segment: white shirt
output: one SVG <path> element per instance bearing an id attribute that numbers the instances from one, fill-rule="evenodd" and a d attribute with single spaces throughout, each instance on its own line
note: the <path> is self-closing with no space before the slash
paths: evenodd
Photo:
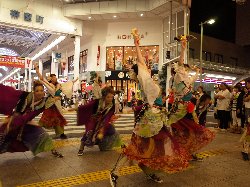
<path id="1" fill-rule="evenodd" d="M 224 99 L 218 99 L 217 102 L 217 110 L 224 110 L 228 111 L 230 110 L 230 106 L 231 94 L 228 89 L 224 90 L 224 91 L 222 90 L 217 93 L 217 95 L 221 95 L 225 97 Z"/>

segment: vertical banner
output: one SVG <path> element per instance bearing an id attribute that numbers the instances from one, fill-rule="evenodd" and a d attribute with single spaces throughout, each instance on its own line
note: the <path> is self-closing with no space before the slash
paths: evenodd
<path id="1" fill-rule="evenodd" d="M 97 58 L 97 66 L 101 65 L 100 64 L 100 45 L 98 45 Z"/>
<path id="2" fill-rule="evenodd" d="M 32 60 L 29 58 L 25 58 L 25 68 L 27 69 L 31 69 L 32 67 Z"/>

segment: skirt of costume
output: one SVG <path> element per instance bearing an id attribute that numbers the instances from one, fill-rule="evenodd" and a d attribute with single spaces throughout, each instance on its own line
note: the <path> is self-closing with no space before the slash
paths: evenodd
<path id="1" fill-rule="evenodd" d="M 148 138 L 144 138 L 133 133 L 132 136 L 131 141 L 127 147 L 123 151 L 126 156 L 131 160 L 135 160 L 153 170 L 163 171 L 168 173 L 177 172 L 183 170 L 188 167 L 190 158 L 191 158 L 189 153 L 185 151 L 182 147 L 180 147 L 173 137 L 166 128 L 167 127 L 162 127 L 158 134 Z"/>
<path id="2" fill-rule="evenodd" d="M 208 144 L 214 139 L 215 135 L 216 134 L 212 132 L 208 129 L 200 125 L 195 123 L 194 120 L 183 118 L 171 125 L 173 133 L 173 135 L 178 144 L 187 150 L 191 155 Z"/>
<path id="3" fill-rule="evenodd" d="M 6 126 L 2 125 L 0 128 L 0 139 L 1 137 L 0 144 L 0 153 L 9 152 L 24 152 L 30 150 L 35 155 L 36 155 L 41 152 L 44 152 L 52 150 L 54 148 L 52 140 L 49 136 L 48 133 L 41 127 L 27 124 L 23 126 L 23 129 L 17 128 L 19 129 L 12 130 L 7 134 L 5 136 L 4 131 Z"/>
<path id="4" fill-rule="evenodd" d="M 250 143 L 250 124 L 248 124 L 246 128 L 246 129 L 241 137 L 240 141 L 242 142 L 246 142 Z"/>
<path id="5" fill-rule="evenodd" d="M 46 128 L 51 128 L 57 126 L 64 127 L 67 123 L 67 122 L 60 112 L 58 110 L 56 106 L 55 105 L 45 110 L 44 111 L 42 116 L 39 122 L 39 126 L 40 125 Z"/>
<path id="6" fill-rule="evenodd" d="M 82 138 L 81 140 L 87 147 L 91 147 L 95 145 L 98 145 L 100 150 L 103 151 L 112 150 L 112 148 L 117 147 L 118 147 L 122 144 L 121 141 L 119 134 L 115 129 L 115 127 L 111 124 L 107 127 L 100 127 L 98 123 L 98 117 L 94 116 L 92 116 L 88 123 L 85 126 L 85 133 Z M 103 128 L 106 128 L 104 134 L 102 134 L 103 132 Z"/>

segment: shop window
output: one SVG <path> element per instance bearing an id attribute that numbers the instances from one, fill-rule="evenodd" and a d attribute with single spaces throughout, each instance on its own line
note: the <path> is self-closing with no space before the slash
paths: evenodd
<path id="1" fill-rule="evenodd" d="M 85 50 L 81 52 L 80 51 L 80 56 L 79 65 L 80 73 L 85 72 L 87 68 L 87 59 L 88 49 Z"/>
<path id="2" fill-rule="evenodd" d="M 203 52 L 202 57 L 202 59 L 206 61 L 211 61 L 211 52 L 209 52 L 203 51 L 202 54 Z"/>
<path id="3" fill-rule="evenodd" d="M 193 59 L 195 58 L 195 49 L 191 48 L 189 48 L 189 57 Z"/>
<path id="4" fill-rule="evenodd" d="M 69 58 L 68 56 L 68 73 L 73 73 L 74 71 L 74 56 L 70 56 Z"/>
<path id="5" fill-rule="evenodd" d="M 215 62 L 222 63 L 223 63 L 223 55 L 217 54 L 215 54 L 214 57 Z"/>
<path id="6" fill-rule="evenodd" d="M 230 64 L 235 65 L 233 66 L 238 66 L 238 58 L 232 57 L 230 57 Z"/>
<path id="7" fill-rule="evenodd" d="M 107 47 L 106 54 L 107 59 L 106 60 L 106 70 L 118 70 L 116 71 L 123 70 L 128 70 L 133 64 L 137 59 L 137 56 L 135 47 L 130 46 L 122 47 Z M 145 62 L 148 67 L 153 70 L 158 70 L 159 56 L 159 46 L 141 46 L 140 49 Z"/>

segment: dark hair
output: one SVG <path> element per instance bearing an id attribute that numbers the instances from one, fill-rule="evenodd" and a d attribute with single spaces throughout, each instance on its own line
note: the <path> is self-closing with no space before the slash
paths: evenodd
<path id="1" fill-rule="evenodd" d="M 110 87 L 106 87 L 102 89 L 102 97 L 105 98 L 108 94 L 112 94 L 115 95 L 115 93 L 113 87 L 109 86 Z"/>
<path id="2" fill-rule="evenodd" d="M 52 77 L 56 76 L 56 74 L 50 74 L 50 77 Z"/>
<path id="3" fill-rule="evenodd" d="M 185 69 L 186 68 L 190 68 L 191 67 L 187 64 L 184 64 Z"/>
<path id="4" fill-rule="evenodd" d="M 50 76 L 51 78 L 55 76 L 56 78 L 56 74 L 50 74 Z M 55 86 L 60 83 L 56 82 L 55 85 Z M 47 82 L 52 83 L 51 79 L 50 81 Z"/>
<path id="5" fill-rule="evenodd" d="M 250 79 L 249 78 L 246 82 L 246 83 L 250 83 Z"/>
<path id="6" fill-rule="evenodd" d="M 208 99 L 211 100 L 211 96 L 207 94 L 203 94 L 200 98 L 200 102 L 199 100 L 200 103 L 204 102 Z"/>
<path id="7" fill-rule="evenodd" d="M 33 86 L 33 91 L 35 91 L 35 88 L 39 86 L 42 86 L 43 88 L 43 84 L 39 81 L 34 81 Z"/>
<path id="8" fill-rule="evenodd" d="M 198 86 L 198 88 L 200 88 L 203 92 L 204 90 L 203 86 Z"/>
<path id="9" fill-rule="evenodd" d="M 133 69 L 135 74 L 138 75 L 138 66 L 139 65 L 135 64 L 130 68 Z"/>

